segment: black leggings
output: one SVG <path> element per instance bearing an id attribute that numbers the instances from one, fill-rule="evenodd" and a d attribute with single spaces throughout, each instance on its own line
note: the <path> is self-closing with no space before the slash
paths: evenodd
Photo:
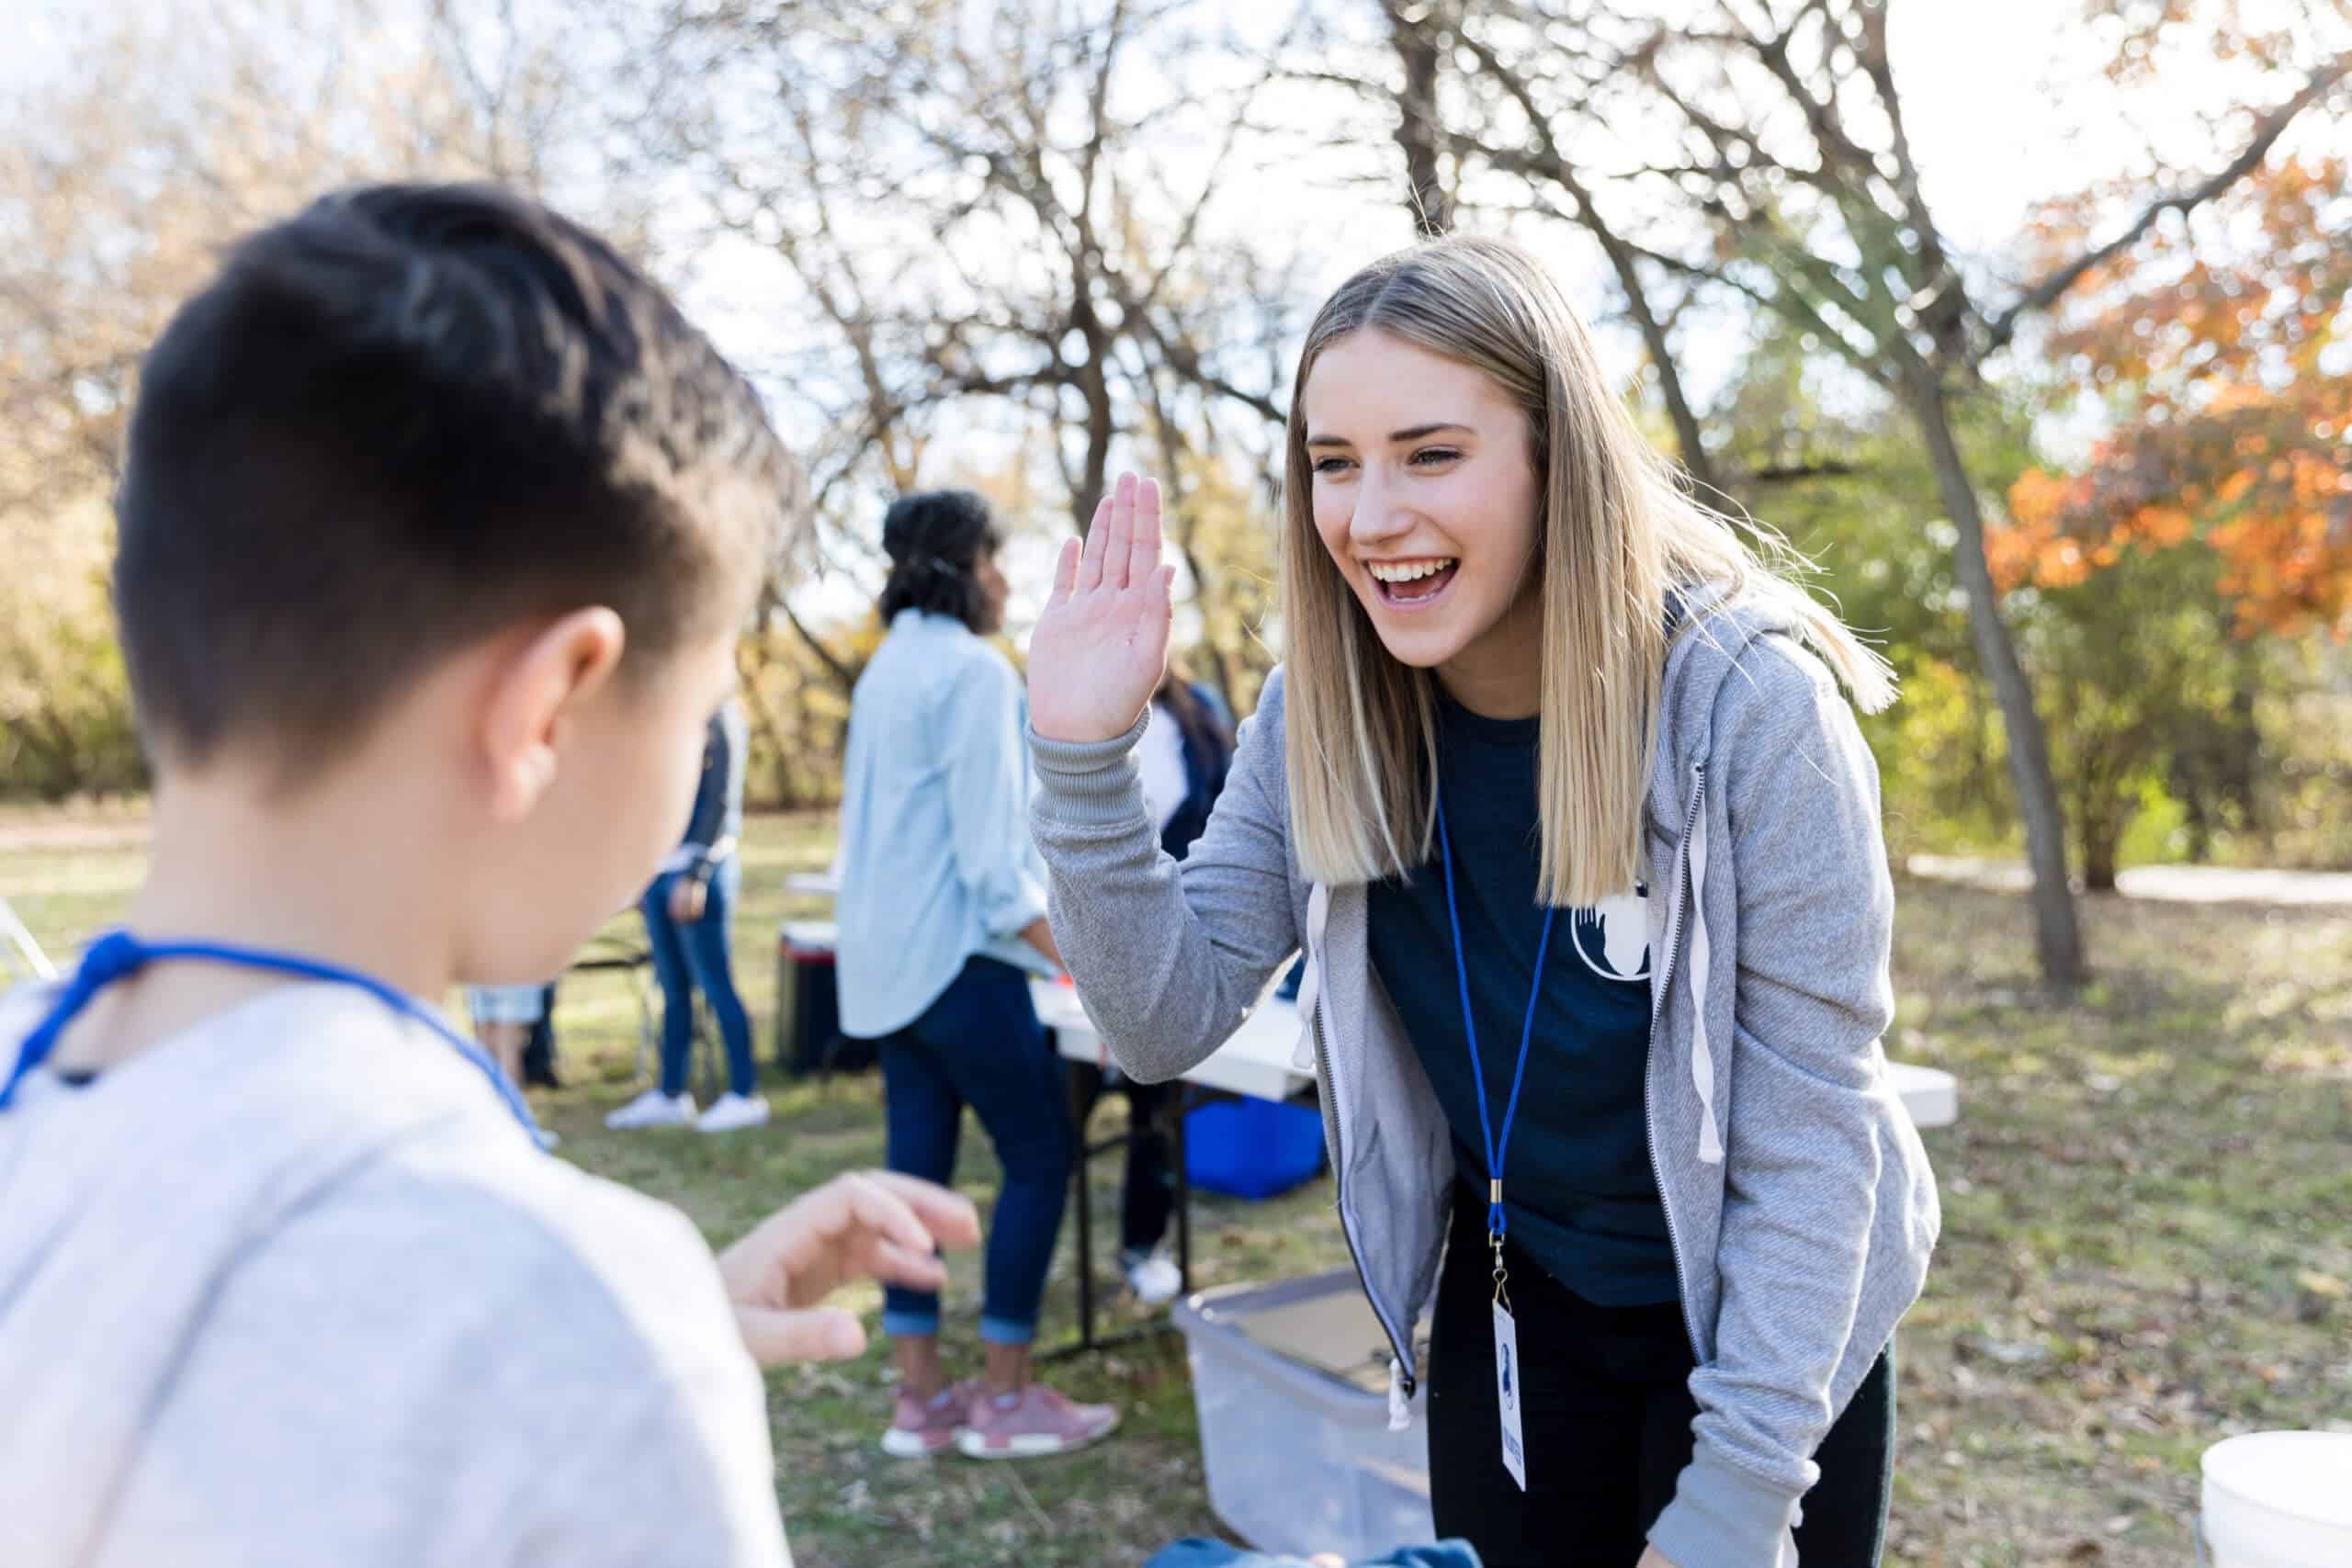
<path id="1" fill-rule="evenodd" d="M 1116 1087 L 1127 1099 L 1129 1136 L 1125 1147 L 1122 1208 L 1121 1251 L 1145 1254 L 1156 1248 L 1166 1235 L 1173 1209 L 1175 1183 L 1166 1120 L 1170 1100 L 1182 1087 L 1166 1083 L 1144 1084 L 1123 1075 Z M 1102 1068 L 1081 1066 L 1080 1072 L 1083 1086 L 1077 1121 L 1082 1134 L 1094 1105 L 1109 1085 Z"/>
<path id="2" fill-rule="evenodd" d="M 1524 1390 L 1521 1404 L 1528 1489 L 1521 1494 L 1501 1461 L 1493 1346 L 1491 1256 L 1487 1247 L 1485 1193 L 1457 1185 L 1449 1247 L 1440 1283 L 1430 1359 L 1429 1431 L 1431 1495 L 1437 1534 L 1468 1539 L 1488 1568 L 1542 1563 L 1635 1568 L 1648 1529 L 1673 1496 L 1677 1477 L 1691 1457 L 1696 1408 L 1686 1382 L 1695 1361 L 1677 1303 L 1608 1309 L 1582 1300 L 1507 1241 L 1506 1259 Z M 1871 1568 L 1879 1562 L 1891 1485 L 1895 1418 L 1891 1349 L 1877 1361 L 1815 1453 L 1821 1480 L 1804 1497 L 1795 1540 L 1803 1568 Z"/>

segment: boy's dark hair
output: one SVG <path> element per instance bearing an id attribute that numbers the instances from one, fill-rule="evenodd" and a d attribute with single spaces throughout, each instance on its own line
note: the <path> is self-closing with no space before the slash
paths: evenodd
<path id="1" fill-rule="evenodd" d="M 148 355 L 128 439 L 113 592 L 143 737 L 172 761 L 198 764 L 229 741 L 261 744 L 295 773 L 320 764 L 434 663 L 519 621 L 603 604 L 621 615 L 633 668 L 709 629 L 805 511 L 803 480 L 768 425 L 755 392 L 651 282 L 594 235 L 524 197 L 492 186 L 382 185 L 336 193 L 237 243 L 215 280 L 179 310 Z"/>
<path id="2" fill-rule="evenodd" d="M 904 608 L 956 618 L 976 632 L 987 633 L 988 605 L 977 574 L 979 562 L 996 552 L 1002 541 L 983 498 L 968 491 L 935 491 L 906 494 L 892 503 L 885 516 L 882 540 L 892 567 L 879 599 L 879 612 L 886 624 Z"/>

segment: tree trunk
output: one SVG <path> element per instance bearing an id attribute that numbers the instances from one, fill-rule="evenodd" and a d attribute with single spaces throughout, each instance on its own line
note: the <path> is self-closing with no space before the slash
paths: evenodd
<path id="1" fill-rule="evenodd" d="M 2118 803 L 2104 809 L 2094 810 L 2082 826 L 2086 892 L 2109 893 L 2115 891 L 2118 867 L 2117 863 L 2120 839 L 2130 821 L 2130 812 Z"/>
<path id="2" fill-rule="evenodd" d="M 2117 784 L 2113 769 L 2096 757 L 2085 761 L 2075 798 L 2075 830 L 2086 893 L 2111 893 L 2115 890 L 2120 841 L 2138 810 L 2135 799 Z"/>
<path id="3" fill-rule="evenodd" d="M 2211 739 L 2199 738 L 2194 754 L 2177 754 L 2173 761 L 2167 785 L 2182 806 L 2184 830 L 2187 836 L 2187 860 L 2190 864 L 2209 864 L 2212 853 L 2216 816 L 2209 780 Z"/>
<path id="4" fill-rule="evenodd" d="M 2236 647 L 2227 728 L 2223 735 L 2218 783 L 2221 797 L 2236 802 L 2245 831 L 2269 848 L 2270 825 L 2264 808 L 2263 787 L 2265 770 L 2262 750 L 2263 738 L 2256 707 L 2264 650 L 2257 643 Z"/>
<path id="5" fill-rule="evenodd" d="M 1399 119 L 1396 138 L 1406 157 L 1408 183 L 1408 206 L 1419 235 L 1431 238 L 1446 232 L 1451 221 L 1451 205 L 1442 186 L 1439 156 L 1440 135 L 1435 101 L 1441 53 L 1437 19 L 1396 0 L 1388 0 L 1385 6 L 1405 79 L 1397 98 Z"/>
<path id="6" fill-rule="evenodd" d="M 1929 372 L 1912 376 L 1905 389 L 1911 413 L 1921 429 L 1945 507 L 1957 532 L 1955 564 L 1967 597 L 1970 622 L 1978 654 L 2003 716 L 2012 777 L 2024 826 L 2032 876 L 2037 953 L 2045 983 L 2070 989 L 2086 980 L 2086 969 L 2075 908 L 2067 879 L 2064 816 L 2049 759 L 2045 731 L 2007 627 L 2002 618 L 1984 546 L 1984 524 L 1978 500 L 1950 423 L 1946 389 Z"/>

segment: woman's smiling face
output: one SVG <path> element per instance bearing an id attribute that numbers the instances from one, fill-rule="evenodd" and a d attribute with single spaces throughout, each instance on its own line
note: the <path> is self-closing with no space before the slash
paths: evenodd
<path id="1" fill-rule="evenodd" d="M 1540 493 L 1526 413 L 1489 375 L 1374 328 L 1334 341 L 1315 361 L 1302 397 L 1315 527 L 1390 654 L 1408 665 L 1436 670 L 1453 695 L 1473 710 L 1513 716 L 1534 713 L 1539 694 L 1540 605 L 1530 587 L 1530 567 L 1537 547 Z"/>

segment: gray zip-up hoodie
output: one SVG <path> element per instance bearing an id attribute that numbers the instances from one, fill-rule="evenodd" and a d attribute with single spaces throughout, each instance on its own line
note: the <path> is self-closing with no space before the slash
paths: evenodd
<path id="1" fill-rule="evenodd" d="M 1647 1129 L 1695 1354 L 1696 1449 L 1649 1540 L 1681 1568 L 1758 1568 L 1796 1562 L 1791 1530 L 1818 1471 L 1810 1457 L 1920 1291 L 1940 1216 L 1925 1152 L 1887 1075 L 1879 1038 L 1891 1019 L 1892 886 L 1881 838 L 1876 769 L 1843 695 L 1774 607 L 1747 604 L 1705 616 L 1674 646 L 1664 676 L 1660 748 L 1643 823 L 1649 874 L 1654 1024 L 1646 1077 Z M 1413 1389 L 1409 1332 L 1434 1289 L 1454 1163 L 1444 1116 L 1367 956 L 1365 887 L 1311 884 L 1292 853 L 1279 670 L 1244 728 L 1227 789 L 1182 868 L 1159 851 L 1128 753 L 1137 734 L 1086 746 L 1032 738 L 1041 779 L 1032 821 L 1050 872 L 1051 920 L 1083 1003 L 1122 1066 L 1145 1082 L 1178 1076 L 1227 1039 L 1280 967 L 1303 948 L 1309 966 L 1300 995 L 1338 1184 L 1338 1212 L 1368 1295 L 1400 1359 L 1396 1402 Z"/>

